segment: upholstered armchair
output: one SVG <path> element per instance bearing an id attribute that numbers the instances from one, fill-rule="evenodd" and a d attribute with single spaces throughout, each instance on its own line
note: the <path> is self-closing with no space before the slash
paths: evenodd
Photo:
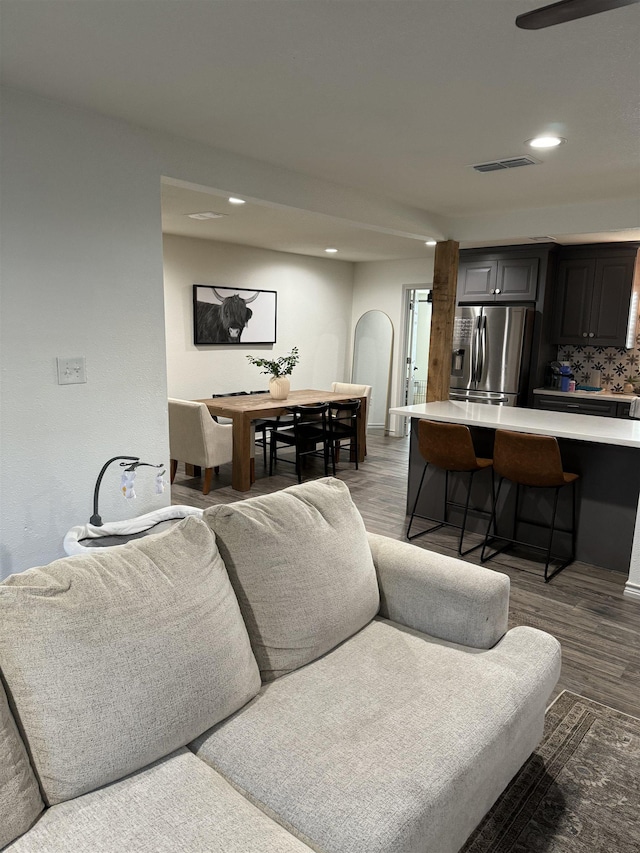
<path id="1" fill-rule="evenodd" d="M 232 426 L 219 424 L 213 420 L 205 404 L 191 401 L 169 398 L 168 402 L 169 416 L 169 429 L 171 468 L 171 483 L 175 479 L 178 461 L 204 468 L 203 494 L 207 495 L 210 490 L 213 471 L 219 471 L 219 466 L 232 461 Z"/>
<path id="2" fill-rule="evenodd" d="M 354 397 L 366 397 L 366 411 L 367 425 L 369 420 L 372 386 L 368 385 L 355 384 L 349 383 L 333 382 L 331 391 L 338 393 L 343 393 L 348 394 Z"/>
<path id="3" fill-rule="evenodd" d="M 344 393 L 354 397 L 366 397 L 365 415 L 366 419 L 365 430 L 369 423 L 372 386 L 370 385 L 336 382 L 332 382 L 332 391 L 338 393 Z M 364 456 L 367 452 L 366 437 L 365 433 Z"/>

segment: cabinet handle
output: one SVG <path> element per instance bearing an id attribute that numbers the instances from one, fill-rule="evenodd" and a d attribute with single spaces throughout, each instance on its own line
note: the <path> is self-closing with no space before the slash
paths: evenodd
<path id="1" fill-rule="evenodd" d="M 573 409 L 577 409 L 580 407 L 579 404 L 566 404 L 568 409 L 569 408 Z"/>
<path id="2" fill-rule="evenodd" d="M 587 337 L 587 332 L 583 332 L 582 335 L 583 337 Z"/>
<path id="3" fill-rule="evenodd" d="M 500 294 L 501 292 L 501 290 L 499 289 L 497 289 L 493 292 L 496 294 Z"/>
<path id="4" fill-rule="evenodd" d="M 591 332 L 590 332 L 588 336 L 591 338 L 593 338 L 595 335 L 595 333 Z"/>

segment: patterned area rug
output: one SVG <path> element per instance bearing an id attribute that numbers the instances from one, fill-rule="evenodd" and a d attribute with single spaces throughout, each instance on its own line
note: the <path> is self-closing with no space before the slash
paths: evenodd
<path id="1" fill-rule="evenodd" d="M 600 853 L 638 853 L 640 849 L 640 720 L 569 692 L 564 691 L 546 713 L 544 739 L 463 848 L 461 853 Z"/>

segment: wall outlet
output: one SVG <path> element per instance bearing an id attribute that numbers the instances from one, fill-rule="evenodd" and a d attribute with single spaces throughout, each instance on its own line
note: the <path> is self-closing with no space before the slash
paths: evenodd
<path id="1" fill-rule="evenodd" d="M 86 383 L 86 365 L 85 356 L 79 357 L 67 358 L 57 357 L 58 384 L 62 385 L 67 384 Z"/>

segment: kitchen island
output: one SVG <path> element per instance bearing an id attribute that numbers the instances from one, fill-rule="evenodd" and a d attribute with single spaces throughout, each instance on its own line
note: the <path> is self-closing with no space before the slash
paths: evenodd
<path id="1" fill-rule="evenodd" d="M 559 442 L 565 470 L 579 474 L 576 559 L 629 574 L 624 594 L 640 599 L 640 541 L 636 534 L 640 489 L 640 421 L 541 410 L 446 401 L 390 409 L 391 414 L 412 418 L 407 501 L 408 511 L 412 506 L 424 464 L 418 450 L 417 421 L 422 418 L 443 422 L 465 424 L 471 428 L 479 455 L 491 456 L 493 439 L 496 429 L 555 436 Z M 443 473 L 433 469 L 428 472 L 430 488 L 424 488 L 418 512 L 427 515 L 442 514 Z M 525 516 L 535 521 L 545 517 L 547 501 L 543 490 L 528 490 L 527 503 L 523 508 Z M 490 479 L 476 477 L 472 502 L 487 509 L 490 505 Z M 567 528 L 570 514 L 568 494 L 559 509 L 559 526 Z M 522 538 L 540 542 L 540 530 L 524 524 Z M 484 533 L 486 518 L 470 518 L 469 529 Z M 501 521 L 508 531 L 512 510 L 511 502 Z M 561 547 L 563 534 L 560 534 L 555 548 Z"/>

